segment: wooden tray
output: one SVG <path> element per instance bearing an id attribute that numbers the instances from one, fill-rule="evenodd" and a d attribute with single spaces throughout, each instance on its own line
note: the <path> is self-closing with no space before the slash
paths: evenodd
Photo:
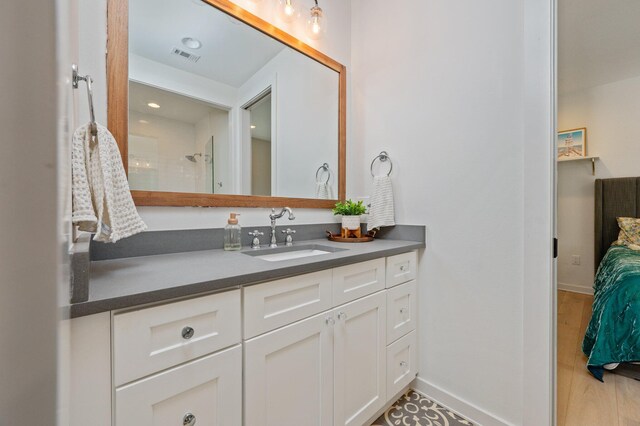
<path id="1" fill-rule="evenodd" d="M 349 243 L 358 243 L 369 242 L 374 240 L 374 235 L 369 234 L 358 238 L 344 238 L 339 234 L 334 234 L 329 231 L 326 231 L 329 240 L 331 241 Z"/>

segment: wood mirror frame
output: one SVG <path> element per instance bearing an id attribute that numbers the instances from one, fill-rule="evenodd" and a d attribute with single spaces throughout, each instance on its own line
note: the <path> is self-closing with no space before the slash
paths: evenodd
<path id="1" fill-rule="evenodd" d="M 128 61 L 129 56 L 128 39 L 128 0 L 108 0 L 107 17 L 107 54 L 108 128 L 117 141 L 125 170 L 128 175 L 128 98 L 129 94 Z M 346 67 L 296 38 L 267 22 L 228 0 L 202 0 L 211 6 L 229 15 L 337 72 L 339 76 L 338 158 L 338 199 L 344 200 L 346 195 Z M 135 204 L 139 206 L 195 206 L 218 207 L 268 207 L 285 206 L 304 208 L 332 208 L 337 200 L 324 200 L 318 199 L 221 194 L 151 191 L 131 190 Z"/>

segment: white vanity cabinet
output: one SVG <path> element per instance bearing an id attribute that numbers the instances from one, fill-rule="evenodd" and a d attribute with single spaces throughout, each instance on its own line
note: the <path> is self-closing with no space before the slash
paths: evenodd
<path id="1" fill-rule="evenodd" d="M 153 306 L 93 315 L 72 320 L 71 426 L 168 426 L 172 425 L 247 426 L 360 426 L 373 419 L 417 376 L 417 308 L 416 251 L 192 298 Z"/>
<path id="2" fill-rule="evenodd" d="M 383 408 L 414 379 L 417 373 L 416 317 L 417 313 L 416 286 L 416 252 L 334 268 L 330 277 L 325 271 L 251 286 L 244 289 L 245 348 L 244 381 L 245 391 L 245 426 L 290 426 L 309 425 L 362 426 Z M 391 265 L 396 273 L 389 275 L 386 265 Z M 391 286 L 386 283 L 387 279 L 393 280 Z"/>

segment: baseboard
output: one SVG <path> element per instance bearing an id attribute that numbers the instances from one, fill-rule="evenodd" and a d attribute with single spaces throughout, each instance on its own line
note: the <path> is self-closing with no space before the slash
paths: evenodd
<path id="1" fill-rule="evenodd" d="M 584 294 L 593 295 L 593 288 L 591 287 L 586 287 L 573 284 L 564 283 L 558 282 L 557 285 L 558 289 L 561 290 L 577 293 Z"/>
<path id="2" fill-rule="evenodd" d="M 411 383 L 411 388 L 442 406 L 459 415 L 467 419 L 478 426 L 512 426 L 514 425 L 444 390 L 420 377 L 418 377 Z"/>

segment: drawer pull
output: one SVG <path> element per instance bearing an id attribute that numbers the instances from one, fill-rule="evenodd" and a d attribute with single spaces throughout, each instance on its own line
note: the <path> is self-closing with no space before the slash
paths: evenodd
<path id="1" fill-rule="evenodd" d="M 335 321 L 333 317 L 327 317 L 325 321 L 326 321 L 326 324 L 331 326 L 335 325 Z"/>
<path id="2" fill-rule="evenodd" d="M 400 267 L 400 271 L 405 271 L 405 267 L 406 269 L 405 265 L 401 265 Z"/>
<path id="3" fill-rule="evenodd" d="M 188 413 L 184 415 L 183 420 L 183 426 L 194 426 L 196 423 L 196 418 L 192 413 Z"/>
<path id="4" fill-rule="evenodd" d="M 183 328 L 181 334 L 183 338 L 187 340 L 192 338 L 195 333 L 195 330 L 191 327 L 187 326 Z"/>
<path id="5" fill-rule="evenodd" d="M 407 366 L 407 362 L 403 361 L 400 362 L 400 367 L 404 367 L 403 368 Z"/>
<path id="6" fill-rule="evenodd" d="M 337 317 L 338 317 L 339 320 L 342 320 L 347 318 L 347 314 L 343 312 L 340 312 Z"/>

